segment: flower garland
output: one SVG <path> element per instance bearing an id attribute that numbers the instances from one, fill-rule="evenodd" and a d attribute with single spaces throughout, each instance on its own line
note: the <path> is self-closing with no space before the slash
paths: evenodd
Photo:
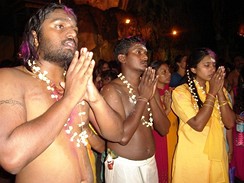
<path id="1" fill-rule="evenodd" d="M 193 96 L 194 99 L 196 103 L 194 103 L 194 109 L 197 110 L 198 108 L 197 101 L 198 103 L 198 98 L 196 94 L 193 90 L 193 80 L 191 80 L 190 73 L 188 69 L 187 68 L 186 72 L 188 80 L 188 84 L 189 86 L 190 92 Z"/>
<path id="2" fill-rule="evenodd" d="M 136 96 L 133 92 L 133 88 L 132 88 L 130 83 L 126 80 L 124 75 L 121 73 L 118 75 L 118 78 L 124 83 L 122 84 L 126 84 L 126 85 L 129 90 L 129 96 L 130 94 L 129 99 L 129 101 L 132 103 L 136 104 L 137 100 L 136 101 Z"/>
<path id="3" fill-rule="evenodd" d="M 122 73 L 121 72 L 118 76 L 118 77 L 123 83 L 124 84 L 126 85 L 129 91 L 129 101 L 132 103 L 136 104 L 137 102 L 137 97 L 133 92 L 133 87 L 132 89 L 131 85 Z M 142 124 L 146 126 L 146 127 L 150 127 L 153 126 L 153 119 L 150 106 L 149 102 L 147 102 L 147 109 L 149 112 L 149 121 L 146 121 L 145 118 L 144 114 L 141 118 Z"/>
<path id="4" fill-rule="evenodd" d="M 51 91 L 51 98 L 56 100 L 57 101 L 62 98 L 63 94 L 63 92 L 58 91 L 58 89 L 54 83 L 46 76 L 48 73 L 47 71 L 41 72 L 41 68 L 38 66 L 34 60 L 31 64 L 31 62 L 32 61 L 28 60 L 28 64 L 32 71 L 35 76 L 42 81 L 44 81 L 47 85 L 47 90 L 50 91 Z M 79 134 L 76 132 L 72 132 L 73 128 L 72 124 L 72 119 L 70 116 L 67 121 L 64 125 L 65 130 L 66 134 L 71 135 L 70 141 L 73 142 L 75 141 L 76 142 L 76 146 L 79 147 L 80 147 L 81 142 L 85 147 L 88 143 L 87 140 L 88 136 L 87 132 L 83 127 L 85 124 L 85 122 L 81 120 L 79 124 L 77 125 L 80 129 L 81 127 L 81 132 Z M 84 115 L 86 115 L 86 112 L 82 112 L 81 110 L 81 106 L 84 106 L 86 102 L 82 101 L 78 104 L 79 106 L 79 111 L 81 111 L 77 114 L 80 116 L 80 119 L 82 119 L 81 116 Z M 65 76 L 65 71 L 63 75 Z"/>
<path id="5" fill-rule="evenodd" d="M 190 90 L 193 95 L 194 101 L 195 99 L 194 108 L 195 110 L 199 110 L 197 103 L 198 99 L 196 98 L 194 97 L 196 97 L 196 93 L 194 93 L 192 87 L 192 83 L 194 82 L 197 89 L 199 89 L 201 93 L 205 99 L 204 100 L 206 99 L 206 94 L 207 96 L 206 92 L 196 79 L 192 80 L 194 81 L 188 82 L 190 83 L 189 86 Z M 223 124 L 221 116 L 221 114 L 219 102 L 217 96 L 216 98 L 216 103 L 215 101 L 214 106 L 215 110 L 217 110 L 219 114 L 220 115 L 215 117 L 217 117 L 219 122 L 221 123 L 219 124 Z"/>
<path id="6" fill-rule="evenodd" d="M 72 134 L 73 127 L 71 123 L 72 123 L 72 119 L 70 116 L 64 126 L 65 127 L 65 131 L 67 134 L 71 134 L 71 136 L 70 141 L 73 142 L 75 141 L 76 142 L 76 146 L 79 147 L 80 147 L 81 142 L 85 147 L 88 143 L 87 140 L 88 136 L 87 131 L 83 129 L 83 127 L 85 124 L 85 122 L 81 120 L 79 124 L 76 125 L 80 128 L 81 128 L 81 132 L 78 134 L 77 132 L 73 132 Z M 80 112 L 77 114 L 81 117 L 79 118 L 82 119 L 81 116 L 86 115 L 86 112 L 81 112 L 81 106 L 84 106 L 85 104 L 84 100 L 83 102 L 82 100 L 79 104 L 79 108 Z"/>
<path id="7" fill-rule="evenodd" d="M 45 70 L 42 74 L 40 67 L 38 66 L 37 65 L 35 61 L 34 60 L 32 64 L 30 60 L 28 60 L 28 64 L 30 67 L 33 73 L 34 74 L 38 77 L 37 78 L 43 81 L 47 84 L 47 90 L 48 90 L 52 92 L 51 97 L 52 98 L 58 100 L 62 98 L 62 93 L 58 91 L 58 90 L 55 84 L 51 82 L 51 80 L 47 77 L 45 76 L 49 73 L 46 71 Z M 64 75 L 65 77 L 65 72 Z"/>
<path id="8" fill-rule="evenodd" d="M 203 88 L 196 79 L 194 81 L 196 86 L 199 87 L 203 95 L 207 94 L 206 93 L 204 89 Z"/>

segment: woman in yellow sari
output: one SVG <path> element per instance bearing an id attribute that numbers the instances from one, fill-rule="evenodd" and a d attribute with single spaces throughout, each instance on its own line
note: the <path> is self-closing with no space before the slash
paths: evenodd
<path id="1" fill-rule="evenodd" d="M 205 48 L 199 48 L 192 53 L 187 63 L 187 83 L 186 83 L 175 88 L 172 93 L 172 108 L 180 120 L 178 134 L 178 143 L 175 151 L 172 174 L 172 183 L 190 183 L 194 182 L 201 183 L 229 183 L 228 172 L 228 161 L 225 144 L 224 128 L 233 128 L 235 121 L 235 115 L 231 108 L 231 105 L 226 91 L 223 86 L 224 82 L 225 72 L 224 67 L 219 67 L 216 72 L 216 61 L 211 56 L 210 50 Z"/>

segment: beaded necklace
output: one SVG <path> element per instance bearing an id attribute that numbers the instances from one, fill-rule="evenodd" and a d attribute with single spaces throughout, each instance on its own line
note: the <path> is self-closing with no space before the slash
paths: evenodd
<path id="1" fill-rule="evenodd" d="M 78 103 L 80 112 L 77 114 L 80 116 L 80 122 L 77 126 L 82 129 L 80 133 L 74 132 L 72 132 L 73 128 L 72 123 L 72 116 L 69 117 L 67 121 L 64 125 L 65 130 L 66 134 L 71 135 L 70 140 L 71 142 L 75 142 L 77 147 L 80 147 L 81 142 L 85 147 L 88 143 L 87 140 L 88 136 L 86 130 L 84 130 L 84 128 L 85 122 L 81 120 L 82 119 L 81 117 L 82 115 L 86 115 L 86 112 L 82 112 L 81 110 L 81 106 L 84 106 L 86 102 L 82 101 Z M 31 64 L 31 62 L 32 61 L 28 60 L 28 64 L 36 78 L 40 80 L 45 82 L 47 85 L 47 90 L 50 91 L 51 91 L 51 98 L 56 100 L 57 101 L 61 99 L 63 95 L 63 92 L 58 91 L 58 89 L 54 83 L 46 76 L 48 73 L 47 71 L 43 71 L 43 73 L 41 72 L 41 68 L 38 66 L 34 60 Z M 63 75 L 65 76 L 65 72 Z"/>
<path id="2" fill-rule="evenodd" d="M 122 73 L 121 72 L 118 76 L 118 77 L 123 83 L 124 84 L 126 85 L 129 91 L 129 101 L 134 104 L 138 103 L 137 102 L 136 96 L 137 97 L 133 92 L 133 87 L 132 89 L 131 85 Z M 149 102 L 147 102 L 147 109 L 149 112 L 149 121 L 146 121 L 145 118 L 144 114 L 141 118 L 141 120 L 142 124 L 146 126 L 146 127 L 150 127 L 153 126 L 153 119 L 151 110 Z"/>

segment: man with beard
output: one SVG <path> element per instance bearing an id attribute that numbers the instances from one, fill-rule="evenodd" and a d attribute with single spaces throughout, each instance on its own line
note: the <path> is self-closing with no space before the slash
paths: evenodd
<path id="1" fill-rule="evenodd" d="M 23 66 L 12 68 L 5 68 L 0 70 L 0 76 L 2 79 L 0 82 L 1 91 L 0 98 L 0 165 L 7 171 L 16 175 L 16 183 L 68 183 L 93 182 L 93 177 L 91 167 L 85 145 L 87 144 L 87 138 L 93 138 L 88 127 L 89 120 L 101 136 L 112 141 L 120 141 L 122 136 L 122 124 L 120 116 L 109 107 L 92 82 L 92 74 L 94 66 L 93 54 L 84 48 L 77 52 L 77 34 L 78 30 L 76 22 L 76 17 L 72 10 L 61 4 L 50 4 L 38 11 L 35 15 L 31 17 L 26 27 L 20 51 L 20 55 L 23 59 Z"/>

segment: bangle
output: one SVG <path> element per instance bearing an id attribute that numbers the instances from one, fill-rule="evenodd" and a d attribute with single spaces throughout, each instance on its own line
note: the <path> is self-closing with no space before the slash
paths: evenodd
<path id="1" fill-rule="evenodd" d="M 208 99 L 205 100 L 208 101 L 212 103 L 215 103 L 214 100 Z"/>
<path id="2" fill-rule="evenodd" d="M 143 102 L 148 102 L 148 99 L 144 97 L 139 96 L 138 95 L 137 100 L 145 101 Z"/>
<path id="3" fill-rule="evenodd" d="M 215 99 L 215 96 L 213 94 L 209 93 L 207 93 L 207 95 Z"/>
<path id="4" fill-rule="evenodd" d="M 226 101 L 225 101 L 220 103 L 220 107 L 224 106 L 225 105 L 229 103 Z"/>
<path id="5" fill-rule="evenodd" d="M 225 100 L 221 101 L 219 101 L 219 104 L 227 103 L 227 101 Z"/>
<path id="6" fill-rule="evenodd" d="M 213 108 L 213 105 L 205 103 L 204 102 L 204 106 L 209 106 Z"/>

